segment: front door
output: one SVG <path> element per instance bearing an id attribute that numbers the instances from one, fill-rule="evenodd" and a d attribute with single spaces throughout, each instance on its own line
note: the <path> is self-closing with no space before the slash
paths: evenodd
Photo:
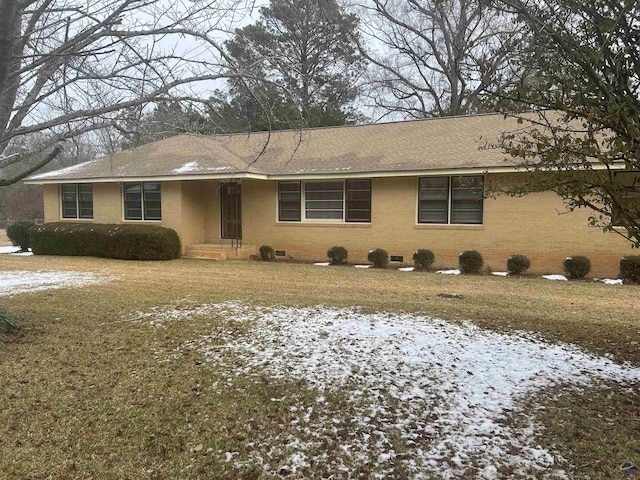
<path id="1" fill-rule="evenodd" d="M 221 216 L 221 237 L 224 239 L 242 239 L 241 209 L 241 183 L 229 182 L 220 184 Z"/>

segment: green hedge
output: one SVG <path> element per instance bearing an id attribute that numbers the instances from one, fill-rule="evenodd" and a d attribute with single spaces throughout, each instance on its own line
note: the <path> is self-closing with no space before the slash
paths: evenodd
<path id="1" fill-rule="evenodd" d="M 259 252 L 260 256 L 263 261 L 274 262 L 276 261 L 276 257 L 274 249 L 270 246 L 266 245 L 262 245 L 259 249 Z"/>
<path id="2" fill-rule="evenodd" d="M 29 229 L 36 223 L 32 221 L 19 221 L 9 225 L 6 229 L 6 234 L 7 236 L 14 246 L 19 246 L 22 251 L 26 251 L 30 248 L 29 237 Z"/>
<path id="3" fill-rule="evenodd" d="M 327 257 L 331 259 L 332 264 L 339 265 L 344 264 L 348 257 L 348 251 L 344 247 L 340 246 L 333 246 L 328 249 L 327 253 Z"/>
<path id="4" fill-rule="evenodd" d="M 150 225 L 85 224 L 63 223 L 49 223 L 44 225 L 33 226 L 30 230 L 30 241 L 32 250 L 35 255 L 91 256 L 118 259 L 137 260 L 166 260 L 180 257 L 180 241 L 176 232 L 168 228 Z"/>
<path id="5" fill-rule="evenodd" d="M 508 257 L 507 264 L 507 269 L 510 274 L 519 275 L 523 274 L 527 270 L 529 269 L 531 264 L 530 260 L 525 255 L 512 255 Z"/>
<path id="6" fill-rule="evenodd" d="M 368 254 L 368 260 L 373 264 L 375 268 L 385 268 L 388 263 L 389 258 L 386 250 L 379 248 L 371 250 Z"/>
<path id="7" fill-rule="evenodd" d="M 413 258 L 416 270 L 426 270 L 433 264 L 435 260 L 435 256 L 433 252 L 427 249 L 417 249 L 413 254 Z"/>
<path id="8" fill-rule="evenodd" d="M 478 251 L 472 250 L 470 251 L 464 251 L 459 254 L 459 268 L 462 274 L 475 274 L 479 273 L 483 266 L 484 262 L 482 255 Z"/>
<path id="9" fill-rule="evenodd" d="M 620 273 L 619 277 L 623 279 L 624 283 L 636 284 L 640 284 L 640 256 L 624 256 L 620 261 Z"/>
<path id="10" fill-rule="evenodd" d="M 591 266 L 591 262 L 587 257 L 583 256 L 571 256 L 573 257 L 568 257 L 564 260 L 563 264 L 565 275 L 570 279 L 582 279 L 590 272 Z"/>

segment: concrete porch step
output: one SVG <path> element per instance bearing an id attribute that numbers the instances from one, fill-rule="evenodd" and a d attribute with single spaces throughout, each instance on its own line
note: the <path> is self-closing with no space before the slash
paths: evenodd
<path id="1" fill-rule="evenodd" d="M 185 252 L 182 258 L 223 261 L 230 258 L 235 259 L 249 259 L 251 256 L 256 254 L 256 247 L 253 245 L 243 245 L 237 248 L 233 247 L 229 244 L 191 244 L 185 246 Z"/>

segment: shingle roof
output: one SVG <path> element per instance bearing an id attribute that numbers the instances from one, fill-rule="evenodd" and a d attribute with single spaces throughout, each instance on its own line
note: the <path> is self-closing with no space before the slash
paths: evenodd
<path id="1" fill-rule="evenodd" d="M 354 126 L 213 136 L 179 135 L 71 167 L 30 177 L 28 181 L 35 183 L 52 183 L 74 181 L 109 181 L 125 179 L 166 178 L 218 178 L 244 176 L 267 178 L 369 174 L 373 176 L 380 174 L 438 171 L 514 168 L 516 164 L 494 145 L 503 132 L 521 128 L 514 119 L 506 118 L 499 114 L 490 114 Z"/>

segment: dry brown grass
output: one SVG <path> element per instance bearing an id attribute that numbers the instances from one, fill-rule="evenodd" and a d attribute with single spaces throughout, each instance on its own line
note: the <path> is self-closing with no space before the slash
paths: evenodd
<path id="1" fill-rule="evenodd" d="M 281 431 L 288 406 L 303 403 L 314 395 L 302 385 L 283 385 L 266 380 L 261 384 L 244 384 L 241 378 L 219 391 L 202 394 L 202 387 L 226 376 L 214 367 L 204 369 L 195 353 L 179 366 L 157 361 L 155 352 L 169 352 L 186 341 L 225 325 L 225 318 L 195 318 L 158 329 L 125 320 L 135 312 L 189 297 L 198 302 L 238 299 L 256 304 L 362 306 L 366 309 L 417 312 L 452 320 L 469 319 L 487 328 L 535 331 L 551 339 L 576 343 L 592 351 L 640 364 L 639 287 L 602 285 L 585 282 L 555 282 L 531 278 L 455 277 L 432 274 L 255 262 L 209 262 L 190 260 L 163 262 L 132 262 L 90 258 L 1 256 L 0 270 L 62 270 L 97 271 L 120 278 L 106 285 L 70 290 L 61 289 L 0 298 L 0 304 L 26 321 L 28 328 L 17 338 L 0 347 L 0 476 L 7 478 L 258 478 L 258 471 L 234 471 L 222 454 L 227 451 L 247 452 L 247 442 L 259 433 Z M 581 451 L 582 439 L 564 440 L 561 445 L 588 464 L 611 450 Z M 464 295 L 462 300 L 438 297 L 440 293 Z M 275 404 L 264 399 L 287 396 L 288 401 Z M 596 402 L 590 416 L 605 415 Z M 621 439 L 638 430 L 637 423 L 630 422 L 637 430 L 622 430 Z M 624 391 L 616 392 L 618 405 Z M 582 472 L 594 471 L 589 464 Z"/>

